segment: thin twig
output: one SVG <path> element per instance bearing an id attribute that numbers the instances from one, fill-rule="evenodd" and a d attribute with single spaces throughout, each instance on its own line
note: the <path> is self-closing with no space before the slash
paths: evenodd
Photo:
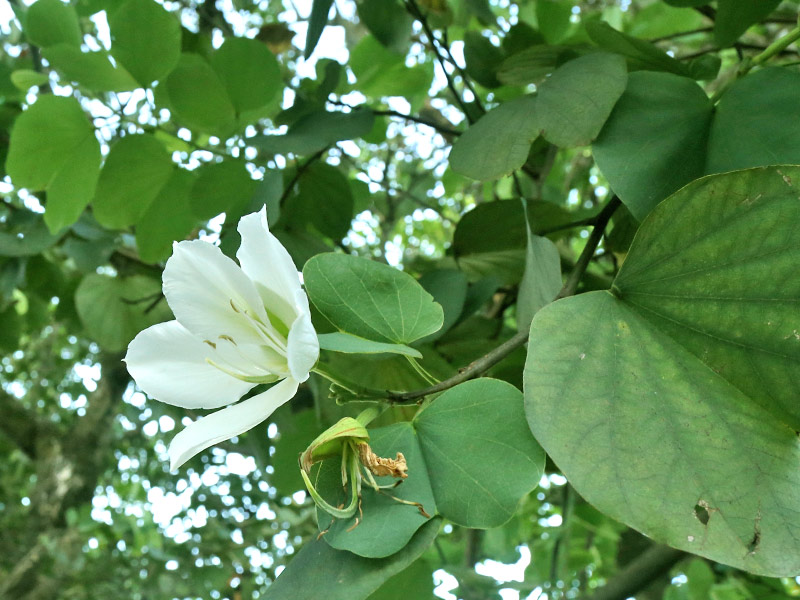
<path id="1" fill-rule="evenodd" d="M 298 167 L 294 175 L 283 191 L 278 204 L 282 207 L 284 203 L 291 193 L 294 187 L 298 182 L 303 173 L 315 162 L 321 158 L 330 148 L 330 146 L 326 146 L 326 147 L 318 151 L 305 162 Z"/>

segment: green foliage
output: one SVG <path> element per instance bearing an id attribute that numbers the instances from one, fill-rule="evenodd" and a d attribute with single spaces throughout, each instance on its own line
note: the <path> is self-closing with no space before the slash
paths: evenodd
<path id="1" fill-rule="evenodd" d="M 796 475 L 798 415 L 789 375 L 800 356 L 797 336 L 796 285 L 789 275 L 798 253 L 794 223 L 799 215 L 793 181 L 800 173 L 795 167 L 753 169 L 701 179 L 666 200 L 644 221 L 610 292 L 595 292 L 555 303 L 533 319 L 525 382 L 527 419 L 537 438 L 581 494 L 601 510 L 668 544 L 758 573 L 783 576 L 797 572 L 798 562 L 792 518 L 799 500 Z M 763 241 L 757 247 L 741 243 L 745 230 Z M 579 450 L 595 457 L 591 463 L 581 460 Z"/>
<path id="2" fill-rule="evenodd" d="M 458 580 L 452 594 L 464 599 L 510 597 L 580 598 L 620 589 L 641 600 L 797 597 L 797 443 L 800 415 L 796 406 L 798 195 L 800 153 L 797 0 L 599 0 L 362 0 L 350 4 L 316 0 L 303 15 L 281 2 L 163 2 L 155 0 L 39 0 L 15 3 L 1 28 L 5 52 L 0 62 L 0 159 L 4 185 L 0 221 L 0 597 L 7 598 L 365 598 L 430 598 L 439 569 Z M 237 312 L 260 335 L 306 305 L 302 294 L 278 294 L 300 267 L 322 355 L 294 397 L 254 430 L 218 443 L 175 473 L 168 473 L 164 451 L 179 429 L 205 415 L 140 394 L 121 360 L 128 342 L 147 326 L 172 318 L 160 282 L 175 241 L 207 240 L 236 261 L 239 219 L 266 206 L 272 249 L 242 253 L 248 277 L 263 270 L 248 303 L 264 302 L 266 316 Z M 376 493 L 364 470 L 353 516 L 335 521 L 303 489 L 297 458 L 322 431 L 360 415 L 378 457 L 407 460 L 408 478 Z M 284 346 L 313 345 L 311 333 L 297 330 L 284 345 L 284 322 L 273 338 L 241 343 L 237 332 L 220 329 L 197 352 L 202 368 L 267 370 Z M 339 441 L 313 471 L 318 489 L 334 507 L 352 501 L 352 477 L 343 487 Z M 227 280 L 206 264 L 188 297 L 199 303 Z M 630 582 L 652 555 L 666 560 L 663 574 Z M 496 561 L 516 565 L 513 582 L 477 573 L 496 572 Z M 236 284 L 220 304 L 239 304 Z"/>

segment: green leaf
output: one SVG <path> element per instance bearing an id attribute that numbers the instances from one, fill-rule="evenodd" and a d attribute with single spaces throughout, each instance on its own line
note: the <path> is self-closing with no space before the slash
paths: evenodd
<path id="1" fill-rule="evenodd" d="M 454 143 L 449 159 L 451 168 L 457 173 L 479 180 L 489 180 L 498 179 L 520 168 L 526 162 L 531 145 L 538 135 L 539 125 L 536 113 L 536 96 L 523 96 L 502 104 L 488 112 L 466 130 Z"/>
<path id="2" fill-rule="evenodd" d="M 128 0 L 107 15 L 112 43 L 111 54 L 143 87 L 147 87 L 154 81 L 160 81 L 178 65 L 181 49 L 181 28 L 177 18 L 165 10 L 162 5 L 152 0 Z"/>
<path id="3" fill-rule="evenodd" d="M 408 48 L 412 32 L 413 18 L 397 0 L 365 0 L 357 4 L 358 18 L 369 31 L 384 47 L 403 55 Z"/>
<path id="4" fill-rule="evenodd" d="M 171 312 L 161 296 L 161 284 L 158 280 L 142 275 L 135 275 L 127 278 L 113 277 L 92 273 L 83 278 L 75 293 L 75 303 L 77 311 L 89 337 L 93 339 L 105 350 L 115 352 L 123 351 L 137 333 L 149 326 L 171 318 Z"/>
<path id="5" fill-rule="evenodd" d="M 145 213 L 173 172 L 174 165 L 170 156 L 159 141 L 149 134 L 128 134 L 112 146 L 101 172 L 93 202 L 94 216 L 101 225 L 113 229 L 123 228 L 135 224 Z"/>
<path id="6" fill-rule="evenodd" d="M 147 263 L 155 263 L 165 259 L 170 255 L 173 241 L 179 241 L 186 238 L 197 224 L 197 219 L 191 209 L 190 194 L 196 178 L 194 174 L 181 169 L 174 169 L 166 182 L 136 224 L 136 242 L 141 260 Z"/>
<path id="7" fill-rule="evenodd" d="M 538 313 L 533 320 L 525 376 L 526 413 L 532 432 L 580 494 L 601 511 L 659 541 L 748 571 L 771 576 L 789 576 L 800 571 L 800 537 L 796 517 L 800 504 L 799 441 L 800 417 L 794 382 L 800 355 L 800 287 L 794 274 L 800 255 L 800 206 L 794 181 L 800 181 L 799 167 L 768 167 L 707 177 L 688 185 L 655 208 L 642 225 L 610 292 L 593 292 L 556 302 Z"/>
<path id="8" fill-rule="evenodd" d="M 83 36 L 77 14 L 72 6 L 59 0 L 39 0 L 30 6 L 25 17 L 24 30 L 27 37 L 31 43 L 43 48 L 63 43 L 79 48 L 83 40 Z"/>
<path id="9" fill-rule="evenodd" d="M 330 10 L 334 0 L 313 0 L 306 37 L 306 43 L 304 51 L 304 58 L 307 59 L 311 56 L 321 36 L 323 30 L 327 23 Z"/>
<path id="10" fill-rule="evenodd" d="M 554 243 L 547 238 L 533 235 L 529 231 L 525 262 L 525 268 L 518 294 L 517 309 L 517 326 L 520 331 L 528 330 L 534 314 L 543 307 L 552 302 L 562 287 L 561 266 L 560 254 Z"/>
<path id="11" fill-rule="evenodd" d="M 422 339 L 420 343 L 429 343 L 441 337 L 457 322 L 461 315 L 466 301 L 468 283 L 464 274 L 460 271 L 453 269 L 438 269 L 424 274 L 419 281 L 420 285 L 433 296 L 434 300 L 442 306 L 444 317 L 442 327 L 437 331 Z"/>
<path id="12" fill-rule="evenodd" d="M 562 47 L 545 45 L 536 45 L 517 52 L 504 59 L 497 69 L 497 77 L 500 82 L 507 85 L 525 85 L 531 83 L 538 83 L 555 70 L 562 61 L 562 57 L 569 51 Z"/>
<path id="13" fill-rule="evenodd" d="M 202 220 L 211 218 L 223 212 L 236 212 L 249 203 L 255 193 L 258 183 L 254 181 L 244 161 L 236 159 L 230 159 L 215 163 L 206 163 L 196 170 L 197 178 L 192 188 L 190 199 L 191 208 L 195 216 Z"/>
<path id="14" fill-rule="evenodd" d="M 311 300 L 323 315 L 339 330 L 371 340 L 392 343 L 407 344 L 436 331 L 441 327 L 443 320 L 442 308 L 433 299 L 411 276 L 387 265 L 361 258 L 343 254 L 327 253 L 316 256 L 307 262 L 303 268 L 304 284 Z"/>
<path id="15" fill-rule="evenodd" d="M 539 127 L 544 138 L 560 147 L 588 145 L 597 136 L 626 87 L 627 71 L 624 59 L 616 54 L 594 53 L 570 61 L 560 67 L 540 86 L 536 106 Z"/>
<path id="16" fill-rule="evenodd" d="M 55 232 L 75 222 L 93 195 L 99 174 L 101 157 L 100 146 L 95 136 L 94 129 L 75 98 L 43 95 L 17 119 L 11 134 L 6 168 L 15 185 L 36 191 L 45 189 L 49 195 L 44 219 L 51 232 Z"/>
<path id="17" fill-rule="evenodd" d="M 91 90 L 100 92 L 104 91 L 119 92 L 134 90 L 140 86 L 124 68 L 112 65 L 108 55 L 105 51 L 91 52 L 82 52 L 79 48 L 66 44 L 59 44 L 43 49 L 42 53 L 52 67 L 58 71 L 63 79 L 77 83 Z"/>
<path id="18" fill-rule="evenodd" d="M 727 47 L 734 43 L 750 26 L 763 20 L 779 6 L 781 0 L 719 0 L 717 12 L 714 22 L 714 36 L 718 47 Z"/>
<path id="19" fill-rule="evenodd" d="M 488 88 L 494 88 L 500 85 L 496 72 L 503 60 L 504 56 L 502 50 L 496 46 L 479 32 L 469 31 L 464 35 L 464 55 L 467 74 L 481 85 Z"/>
<path id="20" fill-rule="evenodd" d="M 264 43 L 251 39 L 230 37 L 223 44 L 211 57 L 211 64 L 222 82 L 236 111 L 237 115 L 262 108 L 269 104 L 283 87 L 279 65 L 273 54 Z"/>
<path id="21" fill-rule="evenodd" d="M 369 596 L 368 600 L 397 600 L 399 592 L 406 598 L 420 599 L 432 597 L 433 589 L 433 573 L 434 569 L 425 559 L 420 559 L 401 572 L 388 579 L 379 589 Z"/>
<path id="22" fill-rule="evenodd" d="M 32 87 L 36 86 L 40 86 L 48 82 L 49 80 L 48 76 L 40 72 L 28 69 L 20 69 L 13 71 L 10 75 L 11 81 L 17 89 L 26 92 Z"/>
<path id="23" fill-rule="evenodd" d="M 323 163 L 315 163 L 302 174 L 298 182 L 298 195 L 297 200 L 309 216 L 312 223 L 319 232 L 334 239 L 339 240 L 346 236 L 350 228 L 354 210 L 354 202 L 352 192 L 347 179 L 337 167 Z"/>
<path id="24" fill-rule="evenodd" d="M 279 600 L 290 597 L 296 600 L 318 600 L 322 595 L 328 600 L 362 600 L 380 587 L 383 582 L 404 569 L 421 555 L 435 539 L 441 524 L 439 519 L 432 519 L 418 530 L 405 547 L 394 555 L 380 559 L 371 559 L 360 557 L 352 553 L 334 549 L 322 540 L 314 540 L 304 546 L 282 574 L 271 584 L 264 596 L 268 600 Z"/>
<path id="25" fill-rule="evenodd" d="M 642 69 L 667 72 L 685 76 L 689 75 L 688 69 L 684 64 L 673 58 L 651 43 L 626 34 L 616 30 L 605 22 L 590 21 L 585 24 L 586 31 L 593 42 L 605 50 L 622 55 L 627 58 L 631 69 Z"/>
<path id="26" fill-rule="evenodd" d="M 572 15 L 572 3 L 561 0 L 538 0 L 536 4 L 535 11 L 539 31 L 543 34 L 546 40 L 550 44 L 556 44 L 563 40 L 563 39 L 569 31 L 571 24 L 570 19 Z"/>
<path id="27" fill-rule="evenodd" d="M 609 181 L 611 186 L 638 220 L 642 220 L 658 202 L 687 183 L 703 174 L 706 157 L 706 138 L 712 115 L 712 106 L 703 90 L 692 80 L 667 73 L 637 72 L 629 75 L 628 86 L 593 146 L 593 153 L 598 166 Z M 645 150 L 648 157 L 646 161 L 639 160 Z"/>
<path id="28" fill-rule="evenodd" d="M 521 498 L 536 487 L 544 471 L 545 454 L 525 426 L 522 393 L 512 385 L 495 379 L 482 378 L 461 384 L 447 391 L 417 414 L 413 422 L 429 473 L 438 512 L 456 524 L 473 528 L 497 527 L 512 517 Z"/>
<path id="29" fill-rule="evenodd" d="M 351 52 L 349 65 L 357 80 L 356 89 L 367 97 L 379 98 L 389 96 L 404 96 L 413 104 L 416 99 L 427 94 L 433 78 L 433 66 L 430 62 L 409 67 L 405 63 L 405 57 L 395 53 L 386 48 L 372 36 L 368 35 L 363 38 Z"/>
<path id="30" fill-rule="evenodd" d="M 400 344 L 391 344 L 373 341 L 350 334 L 342 332 L 334 332 L 336 333 L 318 334 L 320 349 L 343 353 L 365 354 L 393 353 L 418 358 L 422 358 L 422 354 L 417 350 L 408 346 Z"/>
<path id="31" fill-rule="evenodd" d="M 183 53 L 175 69 L 171 71 L 165 82 L 171 108 L 179 121 L 184 123 L 189 128 L 216 135 L 225 135 L 232 130 L 236 116 L 235 108 L 219 76 L 203 57 L 197 54 Z"/>
<path id="32" fill-rule="evenodd" d="M 313 409 L 308 409 L 297 412 L 291 412 L 293 408 L 292 404 L 288 403 L 276 411 L 269 420 L 278 426 L 279 437 L 274 443 L 274 452 L 271 456 L 270 462 L 275 471 L 268 478 L 269 484 L 277 489 L 282 495 L 289 496 L 297 491 L 305 489 L 298 464 L 298 457 L 323 430 Z"/>
<path id="33" fill-rule="evenodd" d="M 283 154 L 290 153 L 305 155 L 314 153 L 327 147 L 338 141 L 354 139 L 368 134 L 372 128 L 374 121 L 374 115 L 370 109 L 357 109 L 347 113 L 341 112 L 315 111 L 303 117 L 291 126 L 288 132 L 282 135 L 269 135 L 257 136 L 248 139 L 248 143 L 266 152 Z"/>
<path id="34" fill-rule="evenodd" d="M 793 117 L 796 113 L 796 100 L 800 91 L 800 74 L 781 68 L 765 68 L 735 82 L 725 93 L 717 106 L 709 140 L 708 160 L 706 174 L 774 164 L 800 164 L 800 123 Z"/>
<path id="35" fill-rule="evenodd" d="M 59 238 L 50 233 L 40 214 L 25 210 L 12 211 L 2 223 L 2 231 L 0 231 L 0 256 L 33 256 L 52 246 Z"/>
<path id="36" fill-rule="evenodd" d="M 338 519 L 332 522 L 331 516 L 318 508 L 317 515 L 320 530 L 329 529 L 323 539 L 333 547 L 371 558 L 382 558 L 398 552 L 429 519 L 422 515 L 416 507 L 400 503 L 390 498 L 387 493 L 404 500 L 421 503 L 428 514 L 435 515 L 435 505 L 427 468 L 410 422 L 404 422 L 370 431 L 369 445 L 378 456 L 394 458 L 399 451 L 405 456 L 408 466 L 408 476 L 399 486 L 386 490 L 387 494 L 378 493 L 365 483 L 362 488 L 361 517 L 358 526 L 352 529 L 355 519 Z M 328 502 L 335 506 L 348 500 L 341 483 L 341 459 L 333 459 L 324 462 L 312 480 L 316 488 Z M 375 477 L 378 485 L 389 485 L 398 481 L 390 477 Z"/>

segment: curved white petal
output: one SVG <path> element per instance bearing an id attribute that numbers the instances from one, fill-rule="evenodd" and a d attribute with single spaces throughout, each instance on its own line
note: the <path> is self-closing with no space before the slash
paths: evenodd
<path id="1" fill-rule="evenodd" d="M 297 316 L 293 309 L 295 294 L 301 287 L 298 271 L 290 255 L 273 234 L 269 232 L 266 214 L 266 206 L 258 213 L 252 213 L 241 218 L 238 225 L 238 230 L 241 236 L 241 244 L 236 256 L 243 270 L 249 278 L 263 286 L 262 295 L 265 305 L 288 326 L 292 323 Z"/>
<path id="2" fill-rule="evenodd" d="M 182 325 L 199 338 L 214 341 L 222 335 L 230 336 L 240 343 L 259 343 L 259 336 L 245 317 L 233 308 L 232 301 L 240 311 L 246 309 L 263 321 L 267 318 L 263 303 L 253 283 L 234 261 L 224 255 L 220 249 L 206 242 L 195 240 L 176 243 L 173 248 L 173 255 L 168 259 L 163 275 L 163 288 L 166 299 L 176 318 Z"/>
<path id="3" fill-rule="evenodd" d="M 235 402 L 255 385 L 238 380 L 210 365 L 205 359 L 214 357 L 213 349 L 194 336 L 176 320 L 152 326 L 139 333 L 129 345 L 125 359 L 128 371 L 142 390 L 159 401 L 186 408 L 214 409 Z"/>
<path id="4" fill-rule="evenodd" d="M 291 326 L 288 337 L 287 356 L 289 370 L 293 378 L 303 383 L 308 378 L 310 370 L 318 360 L 319 354 L 319 341 L 311 320 L 307 296 L 303 290 L 299 288 L 295 295 L 295 305 L 299 315 Z"/>
<path id="5" fill-rule="evenodd" d="M 182 465 L 189 459 L 209 446 L 243 433 L 265 420 L 279 407 L 294 396 L 298 387 L 298 382 L 288 377 L 264 392 L 242 402 L 213 413 L 194 422 L 178 433 L 171 442 L 169 448 L 170 464 L 173 471 Z"/>

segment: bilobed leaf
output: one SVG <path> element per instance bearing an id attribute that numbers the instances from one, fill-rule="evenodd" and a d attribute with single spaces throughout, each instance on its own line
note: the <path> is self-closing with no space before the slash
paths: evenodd
<path id="1" fill-rule="evenodd" d="M 714 26 L 714 36 L 718 47 L 725 47 L 730 45 L 734 42 L 752 25 L 764 19 L 778 7 L 780 0 L 719 0 Z"/>
<path id="2" fill-rule="evenodd" d="M 444 315 L 443 325 L 439 330 L 423 339 L 421 343 L 429 343 L 439 338 L 445 333 L 457 322 L 461 315 L 466 301 L 468 282 L 463 272 L 455 269 L 438 269 L 424 274 L 419 281 L 420 285 L 433 296 L 434 300 L 442 306 Z"/>
<path id="3" fill-rule="evenodd" d="M 122 228 L 135 224 L 148 208 L 172 174 L 174 167 L 171 157 L 160 142 L 150 134 L 132 134 L 124 137 L 112 146 L 101 172 L 93 202 L 94 216 L 100 224 L 112 229 Z"/>
<path id="4" fill-rule="evenodd" d="M 93 91 L 109 91 L 118 92 L 134 90 L 140 86 L 132 76 L 122 67 L 112 65 L 106 52 L 102 51 L 94 52 L 83 52 L 77 47 L 62 43 L 43 49 L 42 53 L 53 68 L 57 70 L 63 79 L 77 83 Z"/>
<path id="5" fill-rule="evenodd" d="M 765 68 L 738 80 L 725 92 L 717 106 L 708 144 L 708 160 L 705 173 L 715 173 L 745 168 L 775 164 L 800 164 L 800 123 L 796 118 L 796 100 L 800 91 L 800 74 L 783 68 Z"/>
<path id="6" fill-rule="evenodd" d="M 175 69 L 171 71 L 165 82 L 171 108 L 175 113 L 178 120 L 190 128 L 217 135 L 225 135 L 232 130 L 236 115 L 236 110 L 223 84 L 215 70 L 198 54 L 184 53 Z"/>
<path id="7" fill-rule="evenodd" d="M 447 391 L 417 414 L 413 422 L 428 471 L 438 512 L 455 523 L 472 528 L 488 528 L 498 526 L 511 518 L 521 498 L 536 487 L 544 470 L 545 454 L 525 426 L 522 393 L 510 384 L 496 379 L 482 378 L 461 384 Z"/>
<path id="8" fill-rule="evenodd" d="M 540 44 L 530 47 L 515 53 L 504 59 L 497 69 L 497 77 L 500 82 L 509 85 L 523 85 L 531 83 L 538 83 L 555 70 L 562 58 L 569 50 L 563 47 Z"/>
<path id="9" fill-rule="evenodd" d="M 266 152 L 277 153 L 311 154 L 328 146 L 338 141 L 354 139 L 368 134 L 372 128 L 374 121 L 373 112 L 367 109 L 357 109 L 348 113 L 324 111 L 315 111 L 303 117 L 293 124 L 286 134 L 257 136 L 248 139 L 248 143 Z"/>
<path id="10" fill-rule="evenodd" d="M 310 220 L 318 231 L 334 239 L 340 239 L 346 236 L 350 228 L 352 219 L 354 215 L 354 202 L 352 192 L 347 179 L 337 167 L 324 163 L 315 163 L 302 174 L 298 182 L 298 194 L 297 201 L 301 203 Z"/>
<path id="11" fill-rule="evenodd" d="M 97 342 L 103 349 L 113 352 L 123 351 L 138 332 L 151 325 L 171 318 L 171 313 L 163 298 L 158 302 L 161 292 L 161 283 L 157 280 L 139 274 L 125 278 L 92 273 L 84 277 L 76 291 L 75 298 L 76 309 L 89 337 Z"/>
<path id="12" fill-rule="evenodd" d="M 464 34 L 464 54 L 467 73 L 476 81 L 483 86 L 489 88 L 494 88 L 500 85 L 496 72 L 504 57 L 502 50 L 493 44 L 485 37 L 478 32 L 471 31 Z"/>
<path id="13" fill-rule="evenodd" d="M 181 50 L 181 28 L 176 16 L 166 11 L 162 5 L 152 0 L 126 0 L 123 4 L 108 14 L 108 21 L 112 43 L 111 54 L 143 87 L 147 87 L 155 80 L 161 81 L 178 64 Z"/>
<path id="14" fill-rule="evenodd" d="M 231 211 L 236 212 L 249 203 L 253 196 L 258 184 L 254 181 L 243 160 L 230 159 L 215 163 L 207 163 L 196 170 L 197 178 L 192 188 L 190 199 L 190 206 L 195 216 L 199 219 L 208 219 L 221 213 Z"/>
<path id="15" fill-rule="evenodd" d="M 794 274 L 800 255 L 799 167 L 768 167 L 706 177 L 687 186 L 656 207 L 642 225 L 610 292 L 593 292 L 554 303 L 540 311 L 533 320 L 525 376 L 526 413 L 531 430 L 578 492 L 598 509 L 659 541 L 748 571 L 771 576 L 788 576 L 800 570 L 800 527 L 795 516 L 800 509 L 800 447 L 796 433 L 800 426 L 795 380 L 800 356 L 800 284 Z M 746 239 L 759 239 L 757 244 L 741 243 Z"/>
<path id="16" fill-rule="evenodd" d="M 443 320 L 442 308 L 433 299 L 411 276 L 387 265 L 361 258 L 343 254 L 328 253 L 318 255 L 308 261 L 303 269 L 304 283 L 312 302 L 329 321 L 341 331 L 376 341 L 403 344 L 412 342 L 439 329 Z"/>
<path id="17" fill-rule="evenodd" d="M 333 332 L 335 333 L 318 334 L 320 349 L 351 354 L 375 354 L 386 353 L 399 354 L 417 358 L 422 358 L 422 354 L 417 350 L 408 346 L 400 344 L 392 344 L 373 341 L 350 334 L 342 332 Z"/>
<path id="18" fill-rule="evenodd" d="M 657 203 L 687 183 L 703 174 L 706 157 L 706 142 L 712 117 L 712 106 L 704 91 L 692 80 L 667 73 L 637 72 L 629 75 L 627 89 L 617 103 L 608 121 L 593 145 L 593 153 L 598 166 L 609 181 L 612 187 L 637 219 L 642 220 Z M 644 152 L 649 157 L 647 161 L 638 160 Z"/>
<path id="19" fill-rule="evenodd" d="M 63 43 L 79 48 L 83 37 L 76 11 L 72 6 L 59 0 L 37 0 L 28 10 L 25 17 L 24 30 L 27 37 L 31 43 L 43 48 Z"/>
<path id="20" fill-rule="evenodd" d="M 532 96 L 523 96 L 498 106 L 484 115 L 461 135 L 454 144 L 449 157 L 450 167 L 457 173 L 479 180 L 489 180 L 498 179 L 520 168 L 526 161 L 532 144 L 539 132 L 539 125 L 536 113 L 536 98 Z"/>
<path id="21" fill-rule="evenodd" d="M 277 61 L 265 44 L 252 39 L 229 37 L 211 57 L 211 64 L 222 82 L 238 115 L 261 108 L 267 105 L 283 87 L 280 70 Z"/>
<path id="22" fill-rule="evenodd" d="M 36 191 L 47 190 L 48 200 L 44 219 L 52 233 L 75 222 L 93 195 L 99 174 L 101 157 L 100 146 L 95 136 L 94 129 L 75 98 L 43 95 L 17 119 L 11 134 L 6 168 L 15 185 Z"/>
<path id="23" fill-rule="evenodd" d="M 538 122 L 541 133 L 548 141 L 561 147 L 587 145 L 597 136 L 626 87 L 627 79 L 627 70 L 624 59 L 618 55 L 603 53 L 594 53 L 570 61 L 560 67 L 540 86 L 536 106 Z"/>
<path id="24" fill-rule="evenodd" d="M 538 28 L 544 36 L 548 43 L 553 44 L 559 43 L 565 36 L 568 32 L 571 25 L 570 19 L 572 15 L 572 4 L 569 2 L 564 2 L 560 0 L 538 0 L 536 3 L 535 12 L 538 24 Z"/>
<path id="25" fill-rule="evenodd" d="M 198 220 L 191 209 L 190 194 L 196 178 L 193 173 L 180 169 L 174 169 L 166 182 L 136 224 L 136 241 L 141 260 L 148 263 L 154 263 L 165 259 L 170 255 L 173 241 L 179 241 L 186 238 L 196 225 Z"/>
<path id="26" fill-rule="evenodd" d="M 401 571 L 418 558 L 430 545 L 437 535 L 441 524 L 440 519 L 432 519 L 418 530 L 404 548 L 393 555 L 382 559 L 368 559 L 346 551 L 335 550 L 322 539 L 312 541 L 304 546 L 282 574 L 271 584 L 264 596 L 268 600 L 278 600 L 289 597 L 298 600 L 317 600 L 323 596 L 328 600 L 362 600 L 379 588 L 384 581 Z"/>
<path id="27" fill-rule="evenodd" d="M 352 51 L 350 55 L 349 65 L 358 82 L 357 89 L 366 96 L 376 98 L 387 96 L 403 96 L 413 103 L 428 92 L 433 78 L 433 65 L 429 62 L 408 67 L 405 63 L 405 57 L 386 48 L 372 36 L 368 35 L 363 37 Z"/>

